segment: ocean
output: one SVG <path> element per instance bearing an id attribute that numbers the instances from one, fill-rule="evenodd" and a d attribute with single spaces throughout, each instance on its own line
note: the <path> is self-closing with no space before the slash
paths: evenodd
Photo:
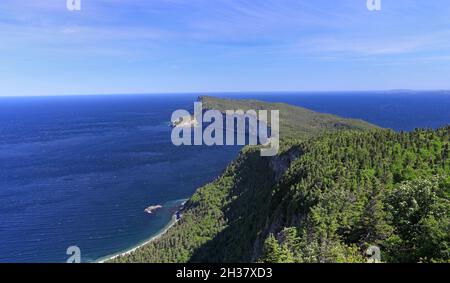
<path id="1" fill-rule="evenodd" d="M 171 129 L 169 123 L 172 112 L 177 109 L 192 109 L 196 94 L 174 94 L 170 95 L 130 95 L 43 97 L 0 97 L 0 262 L 65 262 L 68 257 L 66 251 L 69 246 L 80 247 L 83 262 L 91 262 L 127 249 L 141 243 L 164 228 L 183 199 L 189 198 L 196 189 L 217 177 L 238 154 L 240 146 L 213 147 L 199 146 L 177 147 L 170 142 Z M 417 127 L 437 128 L 450 123 L 450 94 L 442 92 L 398 93 L 367 92 L 355 93 L 329 93 L 220 93 L 212 94 L 220 97 L 249 98 L 288 103 L 321 112 L 334 114 L 350 118 L 359 118 L 386 128 L 409 131 Z M 143 209 L 160 203 L 164 207 L 152 214 L 145 213 Z"/>

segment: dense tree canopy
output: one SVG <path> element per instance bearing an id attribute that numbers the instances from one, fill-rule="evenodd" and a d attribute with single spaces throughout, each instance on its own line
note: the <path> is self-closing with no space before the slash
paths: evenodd
<path id="1" fill-rule="evenodd" d="M 381 249 L 381 262 L 450 262 L 450 167 L 449 148 L 450 126 L 439 130 L 417 130 L 411 133 L 396 133 L 390 130 L 344 131 L 301 140 L 292 139 L 284 142 L 282 153 L 272 158 L 260 157 L 257 148 L 248 147 L 243 150 L 238 159 L 229 166 L 221 177 L 197 191 L 187 204 L 181 220 L 162 237 L 131 254 L 114 260 L 118 262 L 289 262 L 367 262 L 366 250 L 372 245 Z"/>

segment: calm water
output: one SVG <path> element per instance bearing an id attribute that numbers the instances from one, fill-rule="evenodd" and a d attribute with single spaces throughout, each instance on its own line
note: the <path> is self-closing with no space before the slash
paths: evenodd
<path id="1" fill-rule="evenodd" d="M 225 167 L 237 154 L 239 147 L 176 147 L 171 144 L 168 124 L 172 111 L 176 109 L 191 109 L 196 96 L 192 95 L 152 96 L 140 96 L 67 97 L 29 98 L 0 98 L 0 262 L 64 262 L 67 257 L 65 253 L 68 246 L 76 245 L 81 248 L 83 261 L 91 261 L 128 248 L 141 242 L 164 227 L 170 219 L 178 200 L 187 198 L 200 186 L 210 181 L 222 172 Z M 216 94 L 220 96 L 246 97 L 284 102 L 346 117 L 360 118 L 379 125 L 397 130 L 410 130 L 416 127 L 439 127 L 450 123 L 450 95 L 435 93 L 409 94 L 342 93 L 300 94 Z M 146 206 L 163 203 L 164 208 L 152 215 L 144 213 Z"/>
<path id="2" fill-rule="evenodd" d="M 91 261 L 137 244 L 163 228 L 169 221 L 173 212 L 174 201 L 188 197 L 200 186 L 216 177 L 236 155 L 239 149 L 231 147 L 218 148 L 194 147 L 177 148 L 171 144 L 169 122 L 173 109 L 191 109 L 195 96 L 166 98 L 149 96 L 141 97 L 110 96 L 106 97 L 28 98 L 0 98 L 0 261 L 65 261 L 67 247 L 73 245 L 80 247 L 84 261 Z M 152 215 L 145 213 L 144 208 L 156 204 L 163 204 L 165 208 Z"/>

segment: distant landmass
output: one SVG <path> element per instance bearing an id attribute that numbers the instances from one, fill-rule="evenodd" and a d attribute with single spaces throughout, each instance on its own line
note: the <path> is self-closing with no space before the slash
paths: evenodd
<path id="1" fill-rule="evenodd" d="M 181 219 L 160 237 L 128 254 L 114 258 L 111 262 L 368 262 L 450 262 L 450 167 L 449 150 L 450 126 L 439 129 L 418 129 L 409 133 L 383 129 L 360 120 L 346 119 L 280 103 L 269 103 L 253 100 L 230 100 L 202 96 L 203 108 L 220 110 L 235 109 L 280 109 L 281 152 L 275 157 L 261 157 L 257 146 L 245 147 L 237 159 L 228 166 L 222 176 L 198 190 L 184 206 Z M 372 258 L 378 254 L 371 252 L 379 249 L 381 258 Z"/>
<path id="2" fill-rule="evenodd" d="M 241 110 L 246 111 L 250 109 L 257 110 L 280 110 L 280 136 L 282 139 L 297 138 L 302 138 L 320 135 L 326 132 L 332 132 L 345 129 L 364 130 L 373 129 L 379 127 L 362 120 L 352 119 L 345 119 L 335 115 L 319 113 L 302 107 L 294 106 L 284 103 L 272 103 L 249 99 L 225 99 L 209 96 L 200 96 L 199 99 L 203 104 L 203 109 L 212 109 L 224 112 L 227 110 Z"/>

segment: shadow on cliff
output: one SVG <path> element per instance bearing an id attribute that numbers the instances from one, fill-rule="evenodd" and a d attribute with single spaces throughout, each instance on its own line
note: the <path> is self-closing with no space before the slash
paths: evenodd
<path id="1" fill-rule="evenodd" d="M 256 260 L 259 256 L 261 252 L 263 242 L 266 237 L 268 232 L 275 227 L 269 227 L 277 224 L 273 222 L 283 223 L 284 219 L 273 219 L 273 212 L 278 206 L 279 200 L 273 198 L 273 190 L 274 186 L 293 160 L 299 156 L 300 152 L 289 152 L 283 156 L 271 157 L 261 157 L 259 150 L 246 153 L 244 160 L 236 167 L 235 184 L 230 190 L 225 205 L 222 210 L 224 214 L 226 222 L 226 227 L 211 240 L 196 249 L 190 259 L 190 262 L 248 262 Z M 284 213 L 280 213 L 280 218 Z"/>

